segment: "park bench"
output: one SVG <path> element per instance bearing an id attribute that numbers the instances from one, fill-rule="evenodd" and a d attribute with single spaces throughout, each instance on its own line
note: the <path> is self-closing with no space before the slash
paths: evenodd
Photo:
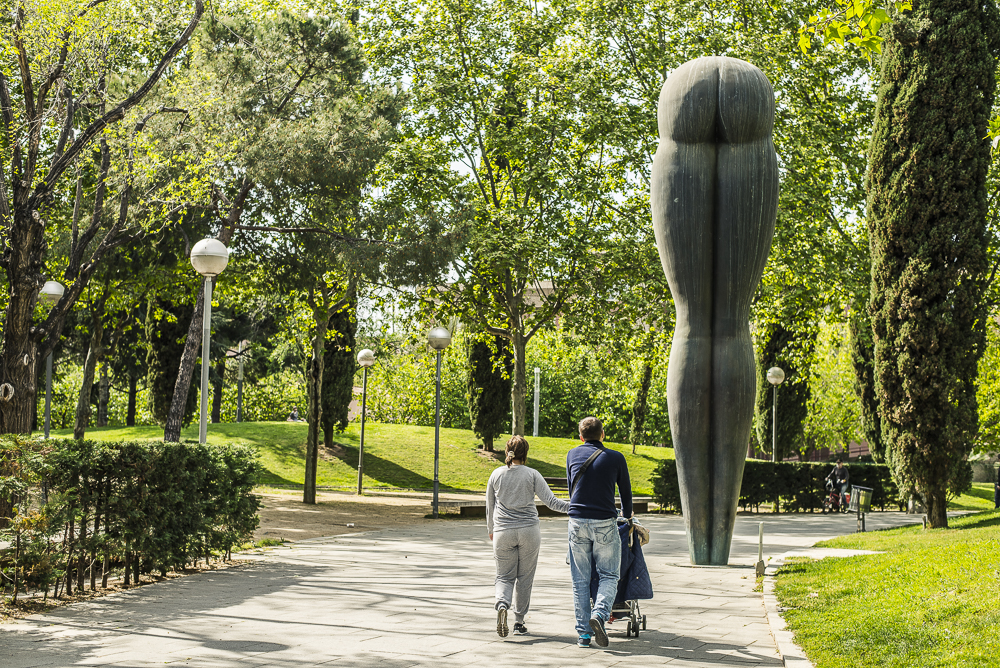
<path id="1" fill-rule="evenodd" d="M 440 513 L 453 513 L 457 512 L 464 517 L 485 517 L 486 511 L 486 503 L 484 498 L 475 500 L 441 500 L 438 505 Z M 647 513 L 651 497 L 633 497 L 633 512 L 637 514 Z M 550 509 L 539 501 L 535 501 L 539 516 L 554 516 L 563 515 Z M 620 508 L 620 501 L 616 499 L 616 506 Z"/>

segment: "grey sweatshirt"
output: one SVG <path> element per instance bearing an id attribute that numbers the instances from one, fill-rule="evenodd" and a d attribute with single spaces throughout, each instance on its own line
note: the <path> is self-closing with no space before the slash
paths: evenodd
<path id="1" fill-rule="evenodd" d="M 534 500 L 536 495 L 548 507 L 558 512 L 567 513 L 570 506 L 569 502 L 555 497 L 538 471 L 523 465 L 512 465 L 511 467 L 501 466 L 494 470 L 488 481 L 486 496 L 486 512 L 488 533 L 492 535 L 495 531 L 523 528 L 538 524 L 539 520 Z"/>

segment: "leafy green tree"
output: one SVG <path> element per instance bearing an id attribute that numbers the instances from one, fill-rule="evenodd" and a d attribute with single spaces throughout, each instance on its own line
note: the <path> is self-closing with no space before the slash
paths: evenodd
<path id="1" fill-rule="evenodd" d="M 910 13 L 896 19 L 886 31 L 875 125 L 869 153 L 869 232 L 872 260 L 871 313 L 874 337 L 875 383 L 888 459 L 900 488 L 915 487 L 924 500 L 932 527 L 946 527 L 948 490 L 958 491 L 967 478 L 967 460 L 977 428 L 976 370 L 983 351 L 987 306 L 984 299 L 989 278 L 986 180 L 991 158 L 987 128 L 994 101 L 996 58 L 1000 50 L 1000 23 L 994 3 L 968 0 L 918 0 Z"/>
<path id="2" fill-rule="evenodd" d="M 147 23 L 140 31 L 132 20 L 135 6 L 121 2 L 17 0 L 0 20 L 0 35 L 7 57 L 0 67 L 0 157 L 0 231 L 5 249 L 2 264 L 9 288 L 0 361 L 6 381 L 14 388 L 14 396 L 0 407 L 0 433 L 28 433 L 36 394 L 34 375 L 36 356 L 44 358 L 57 343 L 66 315 L 107 253 L 128 239 L 122 217 L 104 209 L 111 155 L 110 144 L 119 125 L 148 95 L 186 44 L 199 22 L 204 9 L 202 0 L 184 7 L 187 25 L 179 30 L 173 7 L 147 6 L 142 12 Z M 66 293 L 39 326 L 34 323 L 38 291 L 44 281 L 47 255 L 54 230 L 67 230 L 72 223 L 71 246 L 65 267 Z M 98 179 L 89 217 L 77 228 L 78 215 L 67 214 L 68 176 L 95 149 Z M 120 191 L 127 202 L 130 189 L 128 178 Z"/>
<path id="3" fill-rule="evenodd" d="M 465 339 L 466 356 L 468 361 L 467 382 L 468 408 L 473 431 L 483 441 L 484 451 L 493 452 L 494 440 L 506 431 L 510 417 L 511 376 L 513 360 L 508 339 L 493 335 L 467 333 Z"/>
<path id="4" fill-rule="evenodd" d="M 844 449 L 853 441 L 860 441 L 865 437 L 861 412 L 861 399 L 854 387 L 854 369 L 852 357 L 853 352 L 848 325 L 844 323 L 822 323 L 820 328 L 814 362 L 810 370 L 808 416 L 805 421 L 805 436 L 808 449 L 828 448 L 832 453 Z M 783 406 L 783 396 L 779 396 L 779 414 Z"/>
<path id="5" fill-rule="evenodd" d="M 454 281 L 431 289 L 426 296 L 429 309 L 450 311 L 481 331 L 510 340 L 514 362 L 511 387 L 514 434 L 524 434 L 526 422 L 526 350 L 531 339 L 560 313 L 566 317 L 604 271 L 599 254 L 618 237 L 609 209 L 623 175 L 612 166 L 615 91 L 597 62 L 602 45 L 584 38 L 575 4 L 561 1 L 533 5 L 509 0 L 470 3 L 448 0 L 373 3 L 363 25 L 371 56 L 380 75 L 410 80 L 415 115 L 405 131 L 429 153 L 462 165 L 462 188 L 437 192 L 442 201 L 464 196 L 473 213 L 463 249 L 454 266 Z"/>
<path id="6" fill-rule="evenodd" d="M 610 46 L 604 55 L 609 79 L 615 81 L 621 102 L 616 131 L 626 172 L 638 176 L 629 186 L 636 188 L 616 203 L 619 225 L 636 239 L 635 246 L 652 248 L 645 177 L 658 142 L 654 111 L 662 82 L 675 67 L 700 56 L 723 55 L 744 59 L 761 68 L 774 87 L 776 103 L 774 143 L 782 165 L 780 200 L 773 248 L 752 308 L 758 349 L 768 343 L 771 356 L 787 361 L 800 371 L 795 383 L 801 391 L 795 411 L 779 411 L 779 418 L 804 418 L 815 325 L 830 311 L 836 316 L 867 300 L 870 269 L 864 226 L 864 147 L 874 108 L 870 78 L 874 71 L 862 52 L 833 46 L 802 52 L 796 44 L 804 13 L 820 13 L 824 1 L 772 6 L 761 2 L 680 3 L 666 0 L 588 4 L 584 10 L 592 41 Z M 635 299 L 639 315 L 643 301 L 652 318 L 657 318 L 661 300 L 651 298 L 651 273 L 662 272 L 655 259 L 630 265 L 621 260 L 616 282 L 643 288 Z M 770 384 L 763 384 L 756 423 L 770 425 Z M 617 313 L 623 299 L 615 298 L 596 314 Z M 788 334 L 769 341 L 769 333 L 780 327 Z M 793 434 L 801 434 L 801 424 L 790 428 Z M 781 340 L 787 348 L 772 349 Z M 633 322 L 647 319 L 640 314 Z"/>

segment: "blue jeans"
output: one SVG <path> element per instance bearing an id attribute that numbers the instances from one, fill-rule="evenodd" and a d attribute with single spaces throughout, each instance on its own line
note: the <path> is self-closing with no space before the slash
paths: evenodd
<path id="1" fill-rule="evenodd" d="M 579 635 L 590 635 L 589 619 L 593 616 L 608 621 L 616 595 L 621 565 L 621 542 L 615 518 L 601 519 L 569 518 L 568 533 L 570 565 L 573 585 L 576 620 L 576 629 Z M 592 573 L 592 564 L 596 564 L 599 581 L 597 596 L 592 609 L 590 594 L 590 585 Z"/>

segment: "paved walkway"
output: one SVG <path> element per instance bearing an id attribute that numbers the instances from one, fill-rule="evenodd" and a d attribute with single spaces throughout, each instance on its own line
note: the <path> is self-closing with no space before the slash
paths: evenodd
<path id="1" fill-rule="evenodd" d="M 209 668 L 338 666 L 365 667 L 568 666 L 781 666 L 758 593 L 753 592 L 758 521 L 765 521 L 765 558 L 805 547 L 822 538 L 854 531 L 854 518 L 843 516 L 799 515 L 739 517 L 731 568 L 699 568 L 688 565 L 682 519 L 668 516 L 645 516 L 641 521 L 651 529 L 653 540 L 644 550 L 652 575 L 656 598 L 641 605 L 649 624 L 639 638 L 625 639 L 623 624 L 613 625 L 608 650 L 576 648 L 568 570 L 565 564 L 565 519 L 542 519 L 543 544 L 526 637 L 497 638 L 492 603 L 493 563 L 482 520 L 446 520 L 419 526 L 305 541 L 273 550 L 248 567 L 196 575 L 148 586 L 0 626 L 0 667 L 13 668 L 40 666 L 158 666 L 179 664 Z M 882 512 L 869 518 L 869 529 L 915 521 L 914 517 Z"/>

